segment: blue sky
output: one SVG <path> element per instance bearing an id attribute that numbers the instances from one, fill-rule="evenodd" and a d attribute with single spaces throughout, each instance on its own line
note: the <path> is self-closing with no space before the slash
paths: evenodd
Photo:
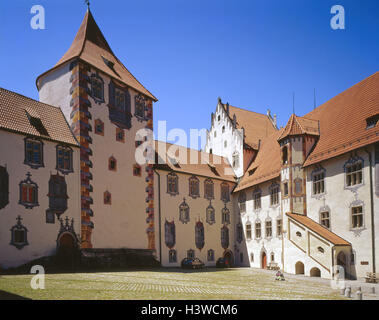
<path id="1" fill-rule="evenodd" d="M 129 69 L 159 100 L 155 105 L 154 118 L 155 128 L 158 120 L 167 120 L 167 129 L 176 128 L 210 128 L 210 113 L 215 109 L 218 97 L 232 105 L 263 113 L 269 108 L 278 115 L 279 125 L 285 125 L 292 111 L 292 98 L 295 91 L 295 113 L 302 116 L 314 108 L 314 88 L 316 88 L 317 106 L 379 70 L 379 1 L 375 0 L 237 0 L 233 1 L 219 0 L 141 0 L 135 1 L 91 0 L 91 11 L 113 50 Z M 23 94 L 38 99 L 38 93 L 35 84 L 36 77 L 54 65 L 69 47 L 87 10 L 83 0 L 18 0 L 14 1 L 0 1 L 0 86 Z M 36 4 L 43 5 L 46 12 L 46 30 L 34 30 L 30 27 L 31 7 Z M 346 30 L 334 30 L 330 27 L 331 7 L 337 4 L 344 5 Z"/>

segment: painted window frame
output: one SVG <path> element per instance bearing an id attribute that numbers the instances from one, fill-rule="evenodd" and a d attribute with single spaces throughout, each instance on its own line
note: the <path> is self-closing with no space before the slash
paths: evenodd
<path id="1" fill-rule="evenodd" d="M 195 242 L 196 248 L 200 250 L 204 248 L 205 244 L 205 230 L 204 225 L 201 221 L 197 221 L 195 224 Z"/>
<path id="2" fill-rule="evenodd" d="M 184 198 L 182 203 L 180 204 L 179 209 L 179 222 L 180 220 L 183 224 L 187 224 L 190 220 L 190 208 L 188 204 L 186 203 L 185 198 Z"/>
<path id="3" fill-rule="evenodd" d="M 238 222 L 236 226 L 236 240 L 239 244 L 240 243 L 243 241 L 243 226 L 241 222 Z"/>
<path id="4" fill-rule="evenodd" d="M 19 204 L 24 206 L 27 209 L 32 209 L 37 206 L 39 206 L 38 197 L 38 184 L 31 180 L 31 176 L 30 172 L 26 173 L 27 178 L 19 183 Z M 32 189 L 32 195 L 33 201 L 27 201 L 31 199 L 25 199 L 24 200 L 24 195 L 26 191 L 26 198 L 30 198 L 30 192 Z M 26 190 L 25 192 L 23 191 Z"/>
<path id="5" fill-rule="evenodd" d="M 262 224 L 260 220 L 256 220 L 258 221 L 255 221 L 254 229 L 255 233 L 255 239 L 257 240 L 262 239 Z"/>
<path id="6" fill-rule="evenodd" d="M 16 248 L 20 250 L 27 245 L 29 245 L 27 238 L 28 229 L 21 223 L 22 218 L 19 214 L 17 218 L 16 217 L 17 222 L 10 230 L 11 234 L 11 238 L 10 245 L 12 245 L 16 247 Z M 20 231 L 24 233 L 23 241 L 16 241 L 16 232 L 20 232 Z"/>
<path id="7" fill-rule="evenodd" d="M 229 225 L 231 222 L 231 218 L 230 211 L 226 206 L 226 204 L 224 204 L 224 209 L 223 207 L 221 211 L 222 219 L 222 224 L 227 225 Z"/>
<path id="8" fill-rule="evenodd" d="M 271 239 L 273 236 L 272 226 L 273 227 L 272 219 L 268 219 L 266 220 L 265 221 L 265 238 Z"/>
<path id="9" fill-rule="evenodd" d="M 321 226 L 325 227 L 325 228 L 330 230 L 331 228 L 331 222 L 330 211 L 328 210 L 321 210 L 319 214 L 320 224 Z M 323 222 L 327 221 L 327 225 Z M 325 214 L 327 214 L 327 217 L 325 217 Z"/>
<path id="10" fill-rule="evenodd" d="M 206 209 L 206 221 L 209 225 L 213 225 L 216 221 L 215 212 L 215 210 L 211 203 L 210 203 L 208 207 Z"/>
<path id="11" fill-rule="evenodd" d="M 210 262 L 214 262 L 215 260 L 215 253 L 213 249 L 209 249 L 207 252 L 207 261 Z"/>
<path id="12" fill-rule="evenodd" d="M 187 251 L 187 258 L 190 259 L 194 259 L 196 258 L 195 251 L 196 250 L 190 249 L 188 250 Z"/>
<path id="13" fill-rule="evenodd" d="M 177 251 L 174 249 L 170 249 L 168 253 L 169 255 L 169 263 L 177 263 Z"/>
<path id="14" fill-rule="evenodd" d="M 238 205 L 240 214 L 245 214 L 246 212 L 246 195 L 245 191 L 241 191 L 238 196 Z"/>
<path id="15" fill-rule="evenodd" d="M 125 143 L 125 130 L 121 128 L 117 127 L 116 128 L 116 141 L 120 142 Z M 121 138 L 120 136 L 121 134 Z"/>
<path id="16" fill-rule="evenodd" d="M 91 75 L 91 96 L 95 102 L 96 103 L 100 104 L 105 102 L 104 95 L 104 80 L 100 77 L 98 73 L 96 72 Z M 97 96 L 96 93 L 96 89 L 94 85 L 95 81 L 96 82 L 99 84 L 100 84 L 100 88 L 101 96 Z"/>
<path id="17" fill-rule="evenodd" d="M 42 140 L 32 137 L 25 137 L 24 140 L 24 164 L 28 165 L 33 169 L 37 169 L 41 167 L 44 167 L 44 144 Z M 32 158 L 34 158 L 36 150 L 34 150 L 36 145 L 40 146 L 39 147 L 38 151 L 39 155 L 39 162 L 35 162 L 32 160 L 27 159 L 29 158 L 28 154 L 29 152 L 28 143 L 32 144 L 31 152 L 33 153 Z"/>
<path id="18" fill-rule="evenodd" d="M 204 198 L 209 200 L 213 200 L 214 198 L 214 182 L 209 178 L 208 178 L 204 180 Z"/>
<path id="19" fill-rule="evenodd" d="M 229 248 L 230 242 L 229 235 L 229 230 L 227 226 L 225 224 L 221 229 L 221 245 L 224 250 L 227 250 L 225 249 Z"/>
<path id="20" fill-rule="evenodd" d="M 57 171 L 57 174 L 51 174 L 49 181 L 49 191 L 48 195 L 49 199 L 49 207 L 47 210 L 56 214 L 58 218 L 68 209 L 68 200 L 69 198 L 67 192 L 67 185 L 65 175 L 62 176 L 61 177 Z"/>
<path id="21" fill-rule="evenodd" d="M 94 133 L 98 135 L 104 136 L 104 122 L 100 119 L 95 119 L 95 128 Z"/>
<path id="22" fill-rule="evenodd" d="M 194 175 L 190 177 L 188 181 L 189 181 L 189 196 L 195 199 L 199 197 L 200 197 L 200 183 L 199 179 L 195 176 Z"/>
<path id="23" fill-rule="evenodd" d="M 179 193 L 179 179 L 178 175 L 174 172 L 169 172 L 167 175 L 167 193 L 173 196 L 178 195 Z"/>
<path id="24" fill-rule="evenodd" d="M 365 212 L 364 203 L 360 201 L 356 201 L 351 204 L 349 208 L 350 214 L 350 230 L 354 231 L 358 230 L 362 230 L 365 229 Z M 354 226 L 354 217 L 356 216 L 361 216 L 361 225 L 359 226 Z M 361 212 L 359 213 L 354 213 L 353 210 L 358 208 L 361 208 Z"/>
<path id="25" fill-rule="evenodd" d="M 326 194 L 326 169 L 322 168 L 323 167 L 318 167 L 311 173 L 312 185 L 312 196 L 318 196 Z"/>
<path id="26" fill-rule="evenodd" d="M 249 241 L 253 239 L 253 236 L 252 225 L 250 221 L 247 221 L 245 225 L 246 236 L 246 240 L 248 240 Z"/>
<path id="27" fill-rule="evenodd" d="M 108 170 L 113 172 L 117 172 L 117 160 L 114 156 L 110 156 L 108 159 Z"/>
<path id="28" fill-rule="evenodd" d="M 143 95 L 139 94 L 135 95 L 135 106 L 134 115 L 138 120 L 142 121 L 146 120 L 146 99 Z"/>
<path id="29" fill-rule="evenodd" d="M 176 228 L 174 220 L 171 222 L 170 222 L 166 220 L 165 223 L 165 243 L 168 248 L 171 249 L 175 246 L 176 242 Z"/>
<path id="30" fill-rule="evenodd" d="M 73 157 L 74 153 L 72 148 L 70 146 L 62 144 L 58 144 L 56 147 L 56 170 L 57 170 L 63 174 L 67 175 L 68 174 L 74 172 L 73 163 Z M 61 167 L 60 164 L 60 160 L 62 156 L 62 155 L 59 154 L 61 150 L 63 152 L 63 162 L 68 161 L 68 168 Z M 67 152 L 68 158 L 67 160 L 65 154 L 65 152 Z"/>
<path id="31" fill-rule="evenodd" d="M 345 188 L 348 189 L 355 189 L 360 187 L 364 185 L 364 159 L 360 157 L 356 156 L 351 156 L 345 163 L 343 169 L 344 167 L 344 172 Z M 352 181 L 354 176 L 356 181 L 357 179 L 357 175 L 361 182 L 353 184 L 349 184 L 348 179 L 349 181 L 349 176 L 351 181 Z M 352 168 L 357 165 L 360 165 L 360 169 L 353 171 L 349 172 L 349 168 Z"/>
<path id="32" fill-rule="evenodd" d="M 220 186 L 221 197 L 220 198 L 222 201 L 226 203 L 230 201 L 230 191 L 229 184 L 226 182 L 222 182 Z"/>

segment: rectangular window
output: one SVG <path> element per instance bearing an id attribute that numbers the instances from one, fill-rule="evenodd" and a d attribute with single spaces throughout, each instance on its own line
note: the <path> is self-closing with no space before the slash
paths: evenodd
<path id="1" fill-rule="evenodd" d="M 259 192 L 255 193 L 254 194 L 254 209 L 256 210 L 261 209 L 261 193 Z"/>
<path id="2" fill-rule="evenodd" d="M 261 223 L 259 222 L 255 224 L 255 231 L 256 239 L 260 239 L 261 237 Z"/>
<path id="3" fill-rule="evenodd" d="M 211 262 L 214 261 L 214 251 L 212 250 L 210 250 L 208 251 L 207 260 Z"/>
<path id="4" fill-rule="evenodd" d="M 329 212 L 325 211 L 327 212 L 321 212 L 320 215 L 320 219 L 321 225 L 329 229 L 330 227 L 330 217 Z"/>
<path id="5" fill-rule="evenodd" d="M 117 127 L 116 130 L 116 141 L 123 142 L 125 142 L 125 133 L 123 129 Z"/>
<path id="6" fill-rule="evenodd" d="M 347 186 L 352 186 L 357 185 L 362 183 L 362 162 L 356 162 L 356 163 L 349 165 L 346 166 L 346 182 Z"/>
<path id="7" fill-rule="evenodd" d="M 283 189 L 284 197 L 287 197 L 288 195 L 288 182 L 285 182 L 283 185 Z"/>
<path id="8" fill-rule="evenodd" d="M 72 160 L 72 152 L 71 148 L 63 146 L 57 146 L 57 169 L 62 171 L 69 172 L 73 170 L 72 165 L 73 161 Z"/>
<path id="9" fill-rule="evenodd" d="M 282 235 L 282 221 L 283 220 L 279 219 L 277 221 L 277 235 L 278 237 Z"/>
<path id="10" fill-rule="evenodd" d="M 22 187 L 22 203 L 29 203 L 34 204 L 36 201 L 36 196 L 35 192 L 36 187 L 33 185 L 23 184 Z"/>
<path id="11" fill-rule="evenodd" d="M 266 237 L 268 238 L 272 237 L 272 222 L 270 221 L 266 221 L 265 225 L 266 229 L 265 227 L 266 231 Z"/>
<path id="12" fill-rule="evenodd" d="M 325 177 L 325 173 L 323 172 L 319 172 L 321 173 L 314 174 L 313 177 L 313 193 L 314 195 L 319 194 L 323 194 L 325 190 L 324 181 Z"/>
<path id="13" fill-rule="evenodd" d="M 117 88 L 115 88 L 115 107 L 123 111 L 125 111 L 125 95 L 124 91 Z"/>
<path id="14" fill-rule="evenodd" d="M 176 250 L 170 250 L 169 253 L 169 263 L 176 263 L 177 261 L 177 257 Z"/>
<path id="15" fill-rule="evenodd" d="M 272 186 L 270 190 L 270 205 L 273 206 L 278 204 L 279 202 L 279 186 L 277 185 L 273 186 Z"/>
<path id="16" fill-rule="evenodd" d="M 26 139 L 25 142 L 25 163 L 33 165 L 36 165 L 41 166 L 42 164 L 42 144 L 40 141 L 36 141 L 28 139 Z"/>
<path id="17" fill-rule="evenodd" d="M 247 224 L 246 227 L 246 238 L 247 240 L 251 240 L 252 238 L 252 233 L 251 224 Z"/>
<path id="18" fill-rule="evenodd" d="M 230 200 L 229 189 L 229 185 L 227 183 L 223 183 L 222 185 L 221 183 L 221 200 L 223 200 L 225 202 L 229 202 Z"/>
<path id="19" fill-rule="evenodd" d="M 362 206 L 358 206 L 356 207 L 352 207 L 351 212 L 352 210 L 352 228 L 362 228 L 363 226 L 363 210 Z"/>

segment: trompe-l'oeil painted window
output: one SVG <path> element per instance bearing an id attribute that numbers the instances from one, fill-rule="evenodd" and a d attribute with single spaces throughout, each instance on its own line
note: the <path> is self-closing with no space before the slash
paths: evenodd
<path id="1" fill-rule="evenodd" d="M 28 209 L 32 209 L 34 207 L 39 205 L 38 202 L 38 187 L 36 183 L 31 180 L 31 175 L 28 171 L 27 176 L 26 180 L 21 181 L 19 185 L 20 191 L 20 197 L 19 204 L 23 205 L 24 207 Z"/>
<path id="2" fill-rule="evenodd" d="M 56 146 L 56 154 L 57 162 L 56 169 L 65 174 L 67 174 L 71 172 L 73 172 L 73 151 L 70 147 L 61 145 Z"/>
<path id="3" fill-rule="evenodd" d="M 25 138 L 25 156 L 24 163 L 30 166 L 35 169 L 44 166 L 43 159 L 43 145 L 42 141 L 36 140 L 32 138 Z"/>

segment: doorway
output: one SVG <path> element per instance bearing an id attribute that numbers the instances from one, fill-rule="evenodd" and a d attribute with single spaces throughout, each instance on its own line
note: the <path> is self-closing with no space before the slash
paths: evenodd
<path id="1" fill-rule="evenodd" d="M 267 256 L 265 252 L 262 252 L 261 265 L 262 269 L 266 269 L 267 265 Z"/>

